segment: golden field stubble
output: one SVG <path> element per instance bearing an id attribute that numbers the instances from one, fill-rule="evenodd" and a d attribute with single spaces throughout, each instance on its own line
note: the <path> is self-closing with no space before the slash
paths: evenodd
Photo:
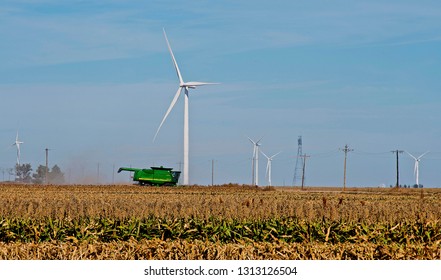
<path id="1" fill-rule="evenodd" d="M 422 196 L 420 190 L 409 189 L 396 191 L 389 189 L 376 189 L 378 192 L 366 192 L 362 190 L 344 193 L 337 191 L 333 192 L 305 191 L 279 188 L 273 191 L 267 191 L 244 187 L 190 187 L 168 188 L 130 186 L 34 186 L 0 185 L 0 217 L 27 217 L 31 218 L 48 217 L 58 218 L 97 217 L 108 217 L 117 218 L 154 216 L 159 217 L 196 217 L 201 218 L 214 217 L 247 219 L 272 218 L 292 216 L 307 220 L 323 219 L 352 221 L 377 222 L 397 222 L 417 219 L 432 220 L 441 218 L 441 190 L 425 190 Z"/>
<path id="2" fill-rule="evenodd" d="M 46 186 L 24 185 L 0 185 L 0 217 L 4 218 L 43 219 L 49 217 L 55 219 L 99 218 L 122 219 L 129 219 L 145 217 L 199 219 L 205 220 L 209 218 L 254 220 L 275 219 L 286 217 L 295 217 L 303 221 L 325 220 L 329 222 L 346 223 L 378 224 L 381 231 L 385 224 L 390 225 L 404 223 L 430 223 L 439 225 L 441 214 L 441 190 L 387 189 L 353 189 L 345 193 L 327 188 L 310 188 L 306 191 L 288 188 L 265 190 L 247 187 L 189 187 L 167 188 L 128 186 Z M 294 258 L 311 259 L 338 259 L 345 258 L 374 259 L 389 258 L 396 259 L 409 258 L 414 259 L 421 258 L 425 259 L 440 258 L 440 233 L 435 234 L 435 240 L 429 244 L 382 245 L 360 242 L 353 244 L 344 243 L 336 244 L 316 243 L 281 243 L 273 248 L 272 243 L 260 242 L 240 244 L 236 241 L 230 244 L 210 242 L 178 240 L 160 241 L 132 241 L 81 243 L 52 242 L 3 244 L 2 258 L 23 259 L 130 259 L 134 258 L 155 259 L 196 259 L 200 258 L 223 259 L 290 259 Z M 179 253 L 160 253 L 153 244 L 163 244 L 169 252 L 177 251 Z M 118 246 L 127 249 L 119 254 L 113 252 Z M 139 247 L 142 253 L 131 252 L 131 246 Z M 254 249 L 262 246 L 275 253 Z M 95 245 L 99 252 L 94 252 Z M 81 253 L 91 251 L 95 253 Z"/>

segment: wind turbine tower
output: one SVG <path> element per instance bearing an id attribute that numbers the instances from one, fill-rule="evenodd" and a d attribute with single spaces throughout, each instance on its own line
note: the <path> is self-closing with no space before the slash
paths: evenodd
<path id="1" fill-rule="evenodd" d="M 20 145 L 24 143 L 24 142 L 19 141 L 18 132 L 17 130 L 16 138 L 15 142 L 12 145 L 12 146 L 16 146 L 17 150 L 17 165 L 20 165 Z"/>
<path id="2" fill-rule="evenodd" d="M 281 153 L 282 152 L 279 152 L 270 157 L 266 155 L 262 150 L 261 152 L 267 159 L 266 175 L 268 180 L 268 186 L 272 186 L 271 173 L 272 165 L 272 161 L 274 157 Z"/>
<path id="3" fill-rule="evenodd" d="M 416 180 L 416 186 L 419 187 L 419 163 L 422 157 L 428 153 L 430 151 L 428 151 L 424 153 L 418 157 L 413 156 L 413 155 L 406 151 L 407 154 L 415 160 L 414 169 L 414 173 Z"/>
<path id="4" fill-rule="evenodd" d="M 184 81 L 170 45 L 164 28 L 163 30 L 164 36 L 174 65 L 177 76 L 179 80 L 179 86 L 177 91 L 169 107 L 158 128 L 153 140 L 154 141 L 167 117 L 173 108 L 175 104 L 180 96 L 183 89 L 184 91 L 184 134 L 183 138 L 184 150 L 184 155 L 183 178 L 183 185 L 189 185 L 189 108 L 189 89 L 194 89 L 199 86 L 206 85 L 215 84 L 219 83 L 197 82 L 184 82 Z"/>
<path id="5" fill-rule="evenodd" d="M 294 173 L 293 182 L 293 186 L 296 186 L 299 181 L 301 182 L 302 181 L 303 171 L 302 173 L 303 165 L 303 159 L 304 161 L 302 150 L 302 136 L 299 136 L 298 139 L 298 149 L 297 153 L 296 162 Z"/>
<path id="6" fill-rule="evenodd" d="M 258 186 L 259 182 L 258 181 L 259 176 L 258 175 L 258 162 L 259 148 L 261 144 L 259 144 L 262 138 L 255 142 L 250 138 L 248 136 L 249 141 L 253 144 L 253 149 L 252 168 L 252 185 L 254 186 Z"/>

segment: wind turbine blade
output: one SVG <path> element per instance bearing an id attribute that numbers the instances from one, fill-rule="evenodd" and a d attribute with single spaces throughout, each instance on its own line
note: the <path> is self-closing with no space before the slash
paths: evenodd
<path id="1" fill-rule="evenodd" d="M 277 153 L 270 157 L 271 159 L 280 154 L 281 152 L 281 151 Z"/>
<path id="2" fill-rule="evenodd" d="M 428 151 L 424 153 L 417 158 L 418 160 L 422 158 L 422 157 L 428 153 L 430 152 Z"/>
<path id="3" fill-rule="evenodd" d="M 183 79 L 182 77 L 177 63 L 170 45 L 164 28 L 163 29 L 164 37 L 165 37 L 168 48 L 173 61 L 174 66 L 180 83 L 180 85 L 184 84 Z"/>
<path id="4" fill-rule="evenodd" d="M 419 168 L 418 164 L 419 166 L 418 161 L 415 161 L 414 168 L 414 174 L 416 177 L 418 170 L 418 166 Z"/>
<path id="5" fill-rule="evenodd" d="M 184 85 L 182 86 L 193 87 L 194 87 L 206 85 L 216 85 L 221 83 L 204 82 L 186 82 L 182 84 Z"/>
<path id="6" fill-rule="evenodd" d="M 247 137 L 252 144 L 253 142 L 253 145 L 256 145 L 256 141 L 255 143 L 251 138 Z"/>
<path id="7" fill-rule="evenodd" d="M 270 160 L 270 156 L 269 158 L 261 149 L 260 152 L 269 160 Z"/>
<path id="8" fill-rule="evenodd" d="M 408 155 L 412 157 L 413 159 L 418 160 L 416 157 L 409 153 L 410 152 L 405 151 Z"/>
<path id="9" fill-rule="evenodd" d="M 255 143 L 257 144 L 264 138 L 262 137 Z"/>
<path id="10" fill-rule="evenodd" d="M 173 108 L 179 97 L 182 90 L 182 87 L 179 87 L 168 109 L 165 115 L 160 124 L 154 137 L 153 142 L 154 142 L 161 128 L 167 117 Z"/>

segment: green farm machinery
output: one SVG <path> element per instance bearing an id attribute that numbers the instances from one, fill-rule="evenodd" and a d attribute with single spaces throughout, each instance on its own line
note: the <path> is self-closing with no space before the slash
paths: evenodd
<path id="1" fill-rule="evenodd" d="M 119 168 L 118 173 L 122 171 L 127 171 L 134 172 L 133 181 L 137 181 L 140 185 L 163 186 L 176 186 L 178 182 L 180 175 L 181 171 L 172 171 L 173 168 L 165 168 L 162 166 L 158 167 L 151 167 L 151 169 L 128 168 L 124 167 Z"/>

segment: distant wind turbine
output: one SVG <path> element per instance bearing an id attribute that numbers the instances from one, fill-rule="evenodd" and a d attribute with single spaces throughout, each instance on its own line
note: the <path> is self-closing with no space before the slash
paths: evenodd
<path id="1" fill-rule="evenodd" d="M 163 29 L 164 36 L 172 59 L 175 69 L 177 75 L 179 80 L 179 86 L 177 91 L 169 107 L 160 124 L 154 137 L 154 142 L 161 128 L 167 117 L 173 108 L 179 97 L 183 89 L 185 93 L 184 100 L 184 140 L 183 138 L 184 146 L 184 155 L 183 178 L 183 185 L 189 185 L 189 115 L 188 108 L 189 100 L 188 89 L 194 89 L 199 86 L 206 85 L 215 84 L 219 83 L 197 82 L 184 82 L 183 78 L 180 71 L 176 60 L 173 53 L 166 34 L 165 29 Z"/>
<path id="2" fill-rule="evenodd" d="M 250 138 L 248 136 L 249 141 L 253 144 L 253 149 L 252 168 L 253 172 L 252 181 L 252 185 L 258 186 L 258 177 L 259 179 L 258 172 L 258 164 L 259 146 L 262 144 L 259 144 L 262 138 L 255 142 Z"/>
<path id="3" fill-rule="evenodd" d="M 274 155 L 269 157 L 262 151 L 261 152 L 267 159 L 266 175 L 267 177 L 269 186 L 272 186 L 271 175 L 271 173 L 272 161 L 274 157 L 281 153 L 282 152 L 279 152 L 275 154 Z"/>
<path id="4" fill-rule="evenodd" d="M 16 146 L 17 150 L 17 165 L 20 165 L 20 145 L 24 143 L 24 142 L 19 141 L 18 132 L 17 130 L 16 138 L 15 142 L 10 146 Z"/>
<path id="5" fill-rule="evenodd" d="M 419 186 L 419 163 L 422 157 L 428 153 L 430 151 L 428 151 L 424 153 L 418 157 L 413 156 L 413 155 L 406 151 L 407 154 L 412 157 L 415 161 L 414 169 L 414 173 L 416 180 L 416 184 L 418 188 Z"/>

